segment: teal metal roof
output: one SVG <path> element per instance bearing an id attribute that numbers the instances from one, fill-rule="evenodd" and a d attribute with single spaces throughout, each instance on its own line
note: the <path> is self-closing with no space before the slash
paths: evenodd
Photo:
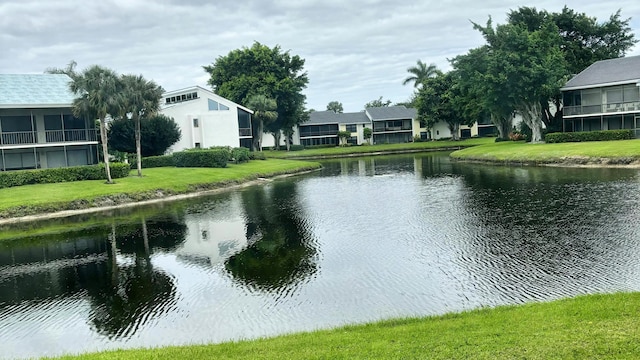
<path id="1" fill-rule="evenodd" d="M 69 89 L 69 83 L 71 80 L 67 75 L 61 74 L 0 74 L 0 108 L 31 108 L 51 106 L 60 107 L 64 106 L 66 107 L 71 106 L 74 96 Z"/>

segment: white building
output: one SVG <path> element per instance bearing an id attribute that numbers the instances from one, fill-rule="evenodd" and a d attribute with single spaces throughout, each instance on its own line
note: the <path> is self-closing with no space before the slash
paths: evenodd
<path id="1" fill-rule="evenodd" d="M 220 96 L 200 86 L 194 86 L 187 88 L 173 91 L 163 94 L 160 113 L 174 119 L 181 130 L 181 139 L 168 150 L 169 153 L 192 148 L 205 148 L 216 146 L 246 147 L 251 148 L 252 139 L 251 118 L 253 111 Z"/>

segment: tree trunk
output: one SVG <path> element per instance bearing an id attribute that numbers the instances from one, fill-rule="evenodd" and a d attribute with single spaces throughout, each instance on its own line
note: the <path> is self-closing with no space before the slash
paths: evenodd
<path id="1" fill-rule="evenodd" d="M 262 145 L 263 127 L 263 121 L 261 120 L 260 119 L 259 123 L 257 135 L 258 139 L 257 140 L 258 151 L 262 152 Z"/>
<path id="2" fill-rule="evenodd" d="M 137 160 L 136 158 L 137 166 L 138 176 L 142 178 L 141 163 L 141 139 L 140 118 L 136 116 L 135 123 L 135 134 L 136 146 L 136 150 Z"/>
<path id="3" fill-rule="evenodd" d="M 532 103 L 526 103 L 521 105 L 519 110 L 522 116 L 524 123 L 532 130 L 532 134 L 531 143 L 539 143 L 543 142 L 542 135 L 542 108 L 540 102 L 536 102 Z"/>
<path id="4" fill-rule="evenodd" d="M 106 128 L 105 120 L 103 117 L 100 121 L 100 130 L 102 145 L 104 162 L 105 164 L 105 168 L 107 179 L 107 184 L 113 184 L 113 181 L 111 177 L 109 162 L 108 146 L 108 142 Z"/>
<path id="5" fill-rule="evenodd" d="M 492 114 L 491 117 L 492 122 L 497 128 L 499 133 L 499 137 L 503 139 L 508 139 L 508 136 L 512 129 L 513 113 L 506 117 Z"/>
<path id="6" fill-rule="evenodd" d="M 280 150 L 280 143 L 281 135 L 280 131 L 275 131 L 277 132 L 273 132 L 272 134 L 274 138 L 275 146 L 276 150 Z"/>
<path id="7" fill-rule="evenodd" d="M 459 132 L 460 124 L 456 122 L 450 122 L 452 123 L 448 123 L 448 129 L 449 129 L 452 136 L 452 140 L 454 141 L 458 141 L 460 139 L 459 134 Z"/>

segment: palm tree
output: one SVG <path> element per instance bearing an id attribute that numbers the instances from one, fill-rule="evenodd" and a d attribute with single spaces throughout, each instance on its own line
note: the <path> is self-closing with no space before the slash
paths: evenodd
<path id="1" fill-rule="evenodd" d="M 99 119 L 101 140 L 107 180 L 109 184 L 113 183 L 110 173 L 106 126 L 106 120 L 107 116 L 113 116 L 118 113 L 121 106 L 121 80 L 113 70 L 94 65 L 80 72 L 72 80 L 69 85 L 71 92 L 76 95 L 72 105 L 72 110 L 75 116 L 80 117 L 86 117 L 90 119 Z"/>
<path id="2" fill-rule="evenodd" d="M 121 114 L 127 117 L 131 116 L 131 119 L 135 121 L 135 130 L 136 152 L 138 177 L 142 177 L 141 164 L 141 157 L 140 122 L 141 118 L 152 116 L 160 110 L 160 100 L 164 91 L 162 87 L 158 86 L 154 81 L 148 81 L 141 75 L 123 75 L 121 79 L 124 87 Z"/>
<path id="3" fill-rule="evenodd" d="M 436 64 L 432 63 L 429 65 L 427 65 L 420 60 L 417 60 L 417 65 L 409 68 L 407 70 L 411 75 L 406 78 L 403 82 L 403 85 L 413 82 L 415 87 L 417 88 L 422 85 L 424 81 L 428 78 L 434 77 L 442 73 L 437 68 Z"/>
<path id="4" fill-rule="evenodd" d="M 254 149 L 256 146 L 259 151 L 262 151 L 262 137 L 265 125 L 276 120 L 279 114 L 276 112 L 277 106 L 275 99 L 267 97 L 264 95 L 259 94 L 250 96 L 247 101 L 247 107 L 254 111 L 253 118 L 257 124 L 255 131 L 255 135 L 258 139 L 254 139 Z"/>

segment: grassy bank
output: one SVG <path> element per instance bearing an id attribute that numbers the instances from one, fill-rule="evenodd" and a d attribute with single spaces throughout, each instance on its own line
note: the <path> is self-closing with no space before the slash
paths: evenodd
<path id="1" fill-rule="evenodd" d="M 270 158 L 284 158 L 293 159 L 323 157 L 338 157 L 352 155 L 361 155 L 384 152 L 390 153 L 408 151 L 427 151 L 451 149 L 455 149 L 492 143 L 496 138 L 474 138 L 461 141 L 437 141 L 391 144 L 369 145 L 341 147 L 319 148 L 306 149 L 298 151 L 264 151 L 265 155 Z"/>
<path id="2" fill-rule="evenodd" d="M 640 357 L 640 331 L 637 324 L 640 319 L 640 293 L 623 293 L 610 295 L 594 295 L 552 302 L 485 309 L 422 319 L 396 320 L 324 331 L 291 335 L 268 339 L 211 345 L 176 347 L 153 349 L 117 351 L 83 355 L 78 358 L 91 359 L 138 359 L 143 358 L 166 359 L 186 358 L 193 359 L 424 359 L 573 359 L 599 358 L 634 359 Z"/>
<path id="3" fill-rule="evenodd" d="M 226 185 L 244 182 L 258 178 L 319 168 L 319 163 L 275 159 L 264 161 L 253 161 L 239 165 L 231 164 L 226 168 L 158 168 L 144 169 L 142 178 L 134 176 L 116 180 L 115 184 L 106 184 L 102 180 L 32 185 L 0 189 L 0 217 L 4 218 L 64 210 L 113 205 L 120 203 L 144 200 L 222 187 Z"/>
<path id="4" fill-rule="evenodd" d="M 640 140 L 630 140 L 547 144 L 533 144 L 522 142 L 505 142 L 488 144 L 456 151 L 451 154 L 452 158 L 463 160 L 516 163 L 530 163 L 547 164 L 556 163 L 579 164 L 628 164 L 640 161 Z"/>

